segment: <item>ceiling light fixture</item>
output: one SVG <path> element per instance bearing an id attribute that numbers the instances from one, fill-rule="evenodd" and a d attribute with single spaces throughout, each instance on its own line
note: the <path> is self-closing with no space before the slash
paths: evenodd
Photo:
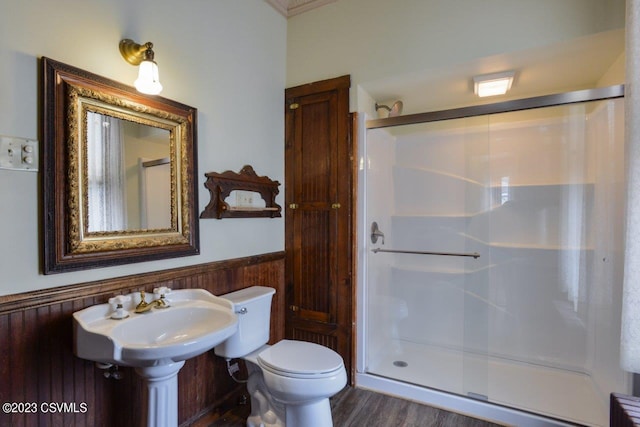
<path id="1" fill-rule="evenodd" d="M 515 74 L 515 71 L 508 71 L 499 73 L 487 74 L 473 77 L 474 85 L 474 92 L 477 96 L 482 97 L 501 95 L 503 95 L 511 88 Z"/>
<path id="2" fill-rule="evenodd" d="M 152 95 L 158 95 L 162 90 L 162 86 L 159 81 L 159 76 L 158 67 L 154 59 L 153 44 L 150 42 L 141 45 L 129 39 L 124 39 L 120 41 L 119 48 L 121 54 L 126 61 L 133 65 L 139 65 L 139 73 L 134 85 L 139 92 Z"/>

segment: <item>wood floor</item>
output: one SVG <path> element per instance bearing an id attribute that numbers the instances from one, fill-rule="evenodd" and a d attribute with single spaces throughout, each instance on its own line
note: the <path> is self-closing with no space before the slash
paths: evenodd
<path id="1" fill-rule="evenodd" d="M 434 408 L 432 407 L 392 397 L 366 390 L 347 387 L 331 399 L 331 404 L 334 427 L 472 427 L 494 427 L 499 425 Z M 207 427 L 244 427 L 250 409 L 248 404 L 226 413 L 219 419 L 211 423 Z"/>

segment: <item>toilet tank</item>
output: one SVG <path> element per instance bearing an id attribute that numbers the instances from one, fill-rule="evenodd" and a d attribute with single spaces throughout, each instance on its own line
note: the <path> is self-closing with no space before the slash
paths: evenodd
<path id="1" fill-rule="evenodd" d="M 269 339 L 271 303 L 275 289 L 262 286 L 254 286 L 219 296 L 228 300 L 234 305 L 234 309 L 238 317 L 238 331 L 214 349 L 216 355 L 227 358 L 236 358 L 245 356 L 267 343 Z"/>

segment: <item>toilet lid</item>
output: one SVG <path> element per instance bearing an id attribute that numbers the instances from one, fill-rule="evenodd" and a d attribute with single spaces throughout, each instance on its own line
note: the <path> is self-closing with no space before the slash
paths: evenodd
<path id="1" fill-rule="evenodd" d="M 334 351 L 326 347 L 317 344 L 301 341 L 283 340 L 261 352 L 258 356 L 259 363 L 272 370 L 285 373 L 310 375 L 328 373 L 340 369 L 343 365 L 342 357 Z"/>

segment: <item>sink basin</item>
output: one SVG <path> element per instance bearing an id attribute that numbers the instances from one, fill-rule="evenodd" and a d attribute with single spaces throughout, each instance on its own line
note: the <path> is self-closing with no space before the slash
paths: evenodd
<path id="1" fill-rule="evenodd" d="M 110 318 L 115 309 L 109 304 L 96 305 L 77 312 L 73 314 L 74 325 L 75 352 L 78 357 L 98 362 L 135 367 L 154 366 L 182 361 L 204 353 L 224 341 L 237 331 L 237 317 L 230 302 L 201 289 L 175 290 L 166 296 L 170 302 L 170 308 L 154 308 L 144 313 L 136 314 L 134 310 L 141 297 L 138 293 L 127 295 L 132 299 L 122 305 L 130 315 L 123 319 Z M 146 300 L 151 301 L 148 294 Z"/>

